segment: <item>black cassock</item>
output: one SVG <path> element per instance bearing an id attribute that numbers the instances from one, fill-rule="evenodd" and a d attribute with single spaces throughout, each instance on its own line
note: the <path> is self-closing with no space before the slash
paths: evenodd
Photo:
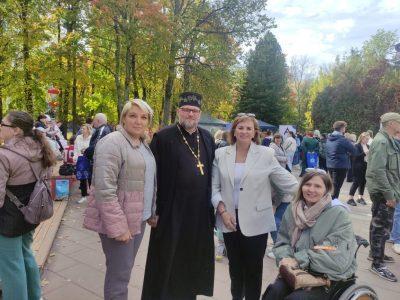
<path id="1" fill-rule="evenodd" d="M 193 298 L 197 295 L 213 296 L 214 279 L 214 242 L 213 238 L 214 216 L 214 210 L 211 201 L 211 176 L 212 164 L 214 157 L 215 145 L 212 137 L 208 131 L 199 128 L 200 146 L 200 159 L 204 166 L 204 176 L 200 172 L 197 160 L 184 142 L 181 134 L 176 125 L 172 125 L 155 134 L 150 146 L 155 156 L 157 164 L 157 214 L 159 215 L 158 226 L 151 231 L 142 295 L 142 300 L 173 300 Z M 182 132 L 196 155 L 197 153 L 197 133 L 190 135 L 182 128 Z"/>

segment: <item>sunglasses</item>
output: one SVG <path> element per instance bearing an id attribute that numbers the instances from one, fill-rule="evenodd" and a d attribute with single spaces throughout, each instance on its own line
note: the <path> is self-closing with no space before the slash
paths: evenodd
<path id="1" fill-rule="evenodd" d="M 6 124 L 2 122 L 0 123 L 0 127 L 4 127 L 15 128 L 15 126 Z"/>
<path id="2" fill-rule="evenodd" d="M 317 168 L 306 168 L 305 171 L 307 173 L 316 173 L 325 175 L 328 173 L 325 170 Z"/>
<path id="3" fill-rule="evenodd" d="M 251 113 L 239 113 L 238 112 L 237 117 L 245 117 L 243 116 L 251 117 L 255 117 L 255 114 Z"/>

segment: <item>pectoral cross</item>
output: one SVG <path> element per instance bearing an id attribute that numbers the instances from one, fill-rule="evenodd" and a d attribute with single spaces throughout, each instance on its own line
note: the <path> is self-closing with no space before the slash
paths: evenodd
<path id="1" fill-rule="evenodd" d="M 204 175 L 204 171 L 203 170 L 204 164 L 201 163 L 201 161 L 198 161 L 198 164 L 196 166 L 199 168 L 201 175 Z"/>

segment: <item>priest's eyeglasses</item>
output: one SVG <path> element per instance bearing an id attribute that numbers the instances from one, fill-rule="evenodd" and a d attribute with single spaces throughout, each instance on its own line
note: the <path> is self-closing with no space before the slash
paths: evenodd
<path id="1" fill-rule="evenodd" d="M 199 114 L 200 112 L 200 110 L 198 109 L 182 108 L 180 108 L 180 110 L 188 114 L 191 113 L 195 114 Z"/>
<path id="2" fill-rule="evenodd" d="M 251 117 L 255 117 L 255 114 L 251 113 L 239 113 L 238 112 L 237 117 L 245 117 L 243 116 Z"/>

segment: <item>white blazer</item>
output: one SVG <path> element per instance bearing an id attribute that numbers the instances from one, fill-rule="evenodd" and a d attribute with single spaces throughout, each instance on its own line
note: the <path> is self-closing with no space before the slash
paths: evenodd
<path id="1" fill-rule="evenodd" d="M 238 209 L 239 224 L 242 232 L 245 236 L 255 236 L 276 230 L 271 198 L 271 181 L 277 191 L 286 194 L 295 194 L 298 187 L 298 182 L 296 178 L 285 169 L 281 167 L 274 155 L 274 151 L 268 147 L 258 145 L 252 143 L 246 158 L 244 171 L 240 186 L 240 191 Z M 212 175 L 212 201 L 215 208 L 217 207 L 220 201 L 224 202 L 227 212 L 236 217 L 233 200 L 234 172 L 236 156 L 236 145 L 220 148 L 216 150 L 213 164 Z M 222 221 L 222 217 L 217 212 L 216 226 L 224 232 L 231 232 L 224 225 Z"/>

